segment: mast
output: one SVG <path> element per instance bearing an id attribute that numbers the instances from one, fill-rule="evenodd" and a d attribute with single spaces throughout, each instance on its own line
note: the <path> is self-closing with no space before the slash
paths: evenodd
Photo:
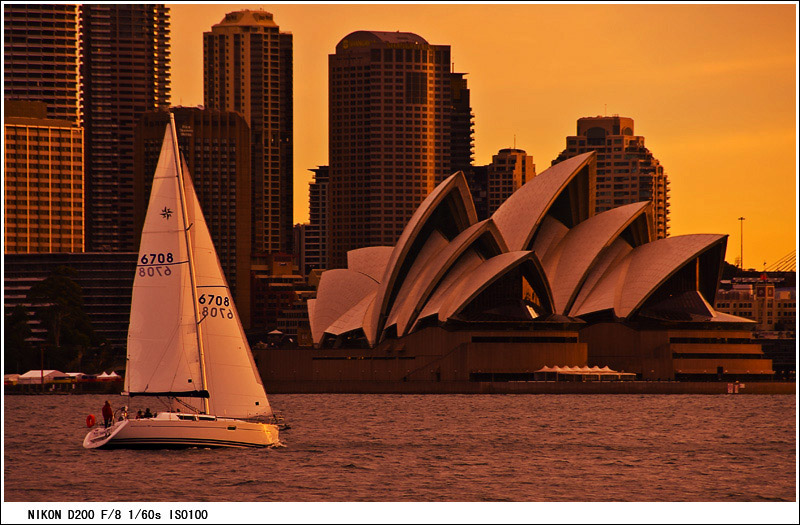
<path id="1" fill-rule="evenodd" d="M 187 222 L 188 210 L 187 210 L 184 181 L 180 151 L 177 138 L 177 132 L 174 118 L 174 114 L 170 111 L 170 125 L 175 155 L 180 201 L 182 212 L 184 233 L 187 249 L 187 255 L 189 266 L 189 272 L 196 327 L 197 343 L 201 376 L 201 383 L 202 390 L 207 390 L 207 380 L 205 368 L 205 360 L 198 305 L 196 282 L 196 276 L 194 260 L 194 254 L 189 233 L 190 226 Z M 203 401 L 204 413 L 209 413 L 209 402 L 207 397 L 203 397 Z"/>

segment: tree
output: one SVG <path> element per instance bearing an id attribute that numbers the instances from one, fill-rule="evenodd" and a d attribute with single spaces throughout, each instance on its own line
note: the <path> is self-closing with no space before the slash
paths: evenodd
<path id="1" fill-rule="evenodd" d="M 98 342 L 84 308 L 82 289 L 74 280 L 78 273 L 71 267 L 59 266 L 48 277 L 32 286 L 28 295 L 28 299 L 32 305 L 37 306 L 35 315 L 47 330 L 47 343 L 56 352 L 49 355 L 51 365 L 57 367 L 79 364 L 84 353 L 92 345 Z"/>
<path id="2" fill-rule="evenodd" d="M 32 334 L 31 330 L 28 324 L 29 316 L 27 309 L 20 304 L 5 313 L 4 328 L 4 354 L 5 372 L 10 372 L 22 373 L 27 370 L 40 367 L 36 364 L 38 360 L 33 347 L 28 340 Z"/>

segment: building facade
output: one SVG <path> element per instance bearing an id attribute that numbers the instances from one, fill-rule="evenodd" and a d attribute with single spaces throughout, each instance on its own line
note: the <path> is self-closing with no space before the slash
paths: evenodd
<path id="1" fill-rule="evenodd" d="M 4 306 L 7 312 L 19 304 L 29 306 L 27 296 L 34 283 L 44 280 L 58 267 L 65 266 L 75 269 L 77 274 L 75 281 L 82 290 L 85 311 L 91 321 L 94 332 L 118 350 L 118 354 L 124 358 L 130 314 L 132 288 L 137 264 L 137 254 L 132 252 L 122 253 L 50 253 L 6 254 L 4 258 Z M 34 339 L 43 340 L 45 331 L 32 317 L 30 323 Z"/>
<path id="2" fill-rule="evenodd" d="M 718 311 L 746 318 L 756 322 L 758 332 L 784 332 L 794 338 L 796 323 L 796 288 L 776 288 L 776 284 L 765 276 L 761 279 L 737 279 L 742 282 L 729 283 L 727 287 L 718 291 L 715 300 L 715 307 Z"/>
<path id="3" fill-rule="evenodd" d="M 567 137 L 567 148 L 553 161 L 553 165 L 580 154 L 592 151 L 597 151 L 596 213 L 600 213 L 620 206 L 646 200 L 653 201 L 653 225 L 655 238 L 665 238 L 669 233 L 669 184 L 667 176 L 659 162 L 645 146 L 644 136 L 634 136 L 634 119 L 616 116 L 583 117 L 577 120 L 577 135 Z"/>
<path id="4" fill-rule="evenodd" d="M 307 275 L 308 271 L 315 269 L 322 270 L 327 268 L 328 215 L 329 166 L 321 166 L 311 170 L 314 174 L 313 180 L 309 184 L 309 223 L 305 230 L 304 257 L 304 263 L 301 268 L 303 275 Z"/>
<path id="5" fill-rule="evenodd" d="M 338 43 L 334 54 L 329 55 L 329 161 L 330 165 L 328 239 L 328 269 L 346 266 L 346 253 L 350 250 L 372 245 L 394 245 L 413 212 L 438 183 L 451 173 L 451 154 L 453 101 L 450 68 L 450 46 L 432 45 L 418 34 L 400 32 L 357 31 L 348 35 Z"/>
<path id="6" fill-rule="evenodd" d="M 251 197 L 250 130 L 242 116 L 233 112 L 196 108 L 172 108 L 177 130 L 179 146 L 185 160 L 223 269 L 238 309 L 244 327 L 249 329 L 251 246 L 250 227 L 252 220 Z M 136 156 L 134 190 L 135 200 L 134 213 L 137 236 L 137 249 L 153 179 L 166 127 L 169 122 L 169 112 L 162 111 L 145 113 L 137 125 L 135 136 L 135 148 Z"/>
<path id="7" fill-rule="evenodd" d="M 4 253 L 25 253 L 84 252 L 84 198 L 83 129 L 73 120 L 48 119 L 45 102 L 6 101 L 4 119 L 4 225 Z"/>
<path id="8" fill-rule="evenodd" d="M 513 148 L 499 150 L 498 154 L 492 156 L 492 162 L 487 168 L 487 179 L 486 186 L 487 190 L 488 214 L 493 214 L 506 199 L 514 192 L 536 175 L 535 168 L 532 157 L 528 156 L 524 150 Z"/>
<path id="9" fill-rule="evenodd" d="M 293 217 L 293 161 L 292 34 L 280 31 L 270 12 L 243 10 L 226 14 L 223 20 L 203 35 L 204 70 L 204 99 L 206 108 L 236 112 L 243 116 L 251 131 L 252 222 L 251 227 L 251 242 L 254 255 L 262 257 L 268 253 L 280 252 L 291 253 Z"/>
<path id="10" fill-rule="evenodd" d="M 452 72 L 450 76 L 451 98 L 451 164 L 450 171 L 454 172 L 459 170 L 467 172 L 473 166 L 474 144 L 474 117 L 470 103 L 470 91 L 467 85 L 466 73 L 458 73 Z"/>
<path id="11" fill-rule="evenodd" d="M 274 253 L 266 256 L 264 264 L 253 264 L 251 271 L 251 286 L 252 292 L 250 309 L 251 313 L 251 329 L 256 330 L 263 330 L 270 331 L 278 328 L 278 320 L 285 309 L 289 309 L 298 299 L 297 290 L 305 288 L 306 281 L 292 261 L 292 254 Z"/>
<path id="12" fill-rule="evenodd" d="M 79 39 L 79 6 L 67 4 L 32 4 L 7 3 L 3 5 L 4 21 L 4 99 L 40 101 L 47 105 L 46 117 L 69 122 L 72 126 L 80 124 Z"/>
<path id="13" fill-rule="evenodd" d="M 81 69 L 86 145 L 86 181 L 87 251 L 133 251 L 137 242 L 134 224 L 134 127 L 144 112 L 168 108 L 170 99 L 170 23 L 169 8 L 155 4 L 83 4 L 80 8 L 82 59 Z"/>

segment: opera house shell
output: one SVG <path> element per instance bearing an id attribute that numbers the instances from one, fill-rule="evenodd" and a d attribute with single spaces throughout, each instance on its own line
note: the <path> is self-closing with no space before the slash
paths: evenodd
<path id="1" fill-rule="evenodd" d="M 650 201 L 623 206 L 594 215 L 595 155 L 592 151 L 552 166 L 518 189 L 487 219 L 479 222 L 464 175 L 460 171 L 440 183 L 414 213 L 395 246 L 368 247 L 348 252 L 347 268 L 325 271 L 308 309 L 318 368 L 306 372 L 318 379 L 355 379 L 414 381 L 508 381 L 533 379 L 533 373 L 545 366 L 598 366 L 636 373 L 639 379 L 684 380 L 765 377 L 772 374 L 771 363 L 750 340 L 752 321 L 714 311 L 712 307 L 724 259 L 727 236 L 714 234 L 683 235 L 653 240 Z M 337 363 L 322 367 L 325 360 Z"/>

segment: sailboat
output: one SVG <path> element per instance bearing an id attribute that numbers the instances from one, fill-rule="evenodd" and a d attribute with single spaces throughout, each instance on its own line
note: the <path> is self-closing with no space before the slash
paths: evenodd
<path id="1" fill-rule="evenodd" d="M 83 447 L 91 449 L 102 448 L 261 447 L 278 444 L 279 428 L 265 392 L 191 180 L 186 176 L 188 169 L 179 152 L 174 116 L 170 114 L 154 178 L 142 235 L 133 287 L 127 350 L 127 360 L 123 396 L 153 396 L 165 402 L 167 409 L 147 419 L 120 418 L 107 428 L 94 428 L 85 437 Z"/>

